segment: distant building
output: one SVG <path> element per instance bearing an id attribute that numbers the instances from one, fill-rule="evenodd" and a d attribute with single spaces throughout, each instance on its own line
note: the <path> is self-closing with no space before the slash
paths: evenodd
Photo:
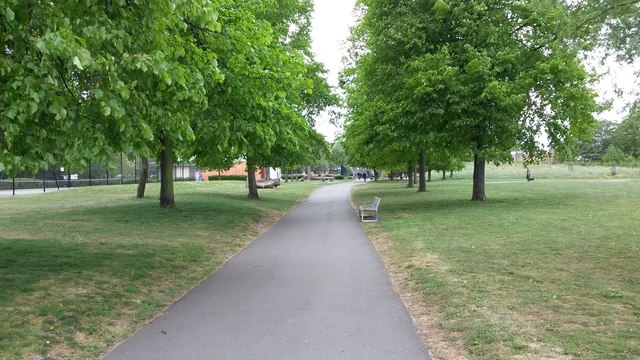
<path id="1" fill-rule="evenodd" d="M 202 172 L 202 177 L 204 181 L 208 181 L 210 176 L 227 176 L 231 175 L 240 176 L 247 176 L 247 169 L 246 162 L 242 161 L 234 164 L 234 166 L 227 170 L 207 170 Z M 263 167 L 261 168 L 257 168 L 256 173 L 256 180 L 261 181 L 273 180 L 280 179 L 281 175 L 281 172 L 279 168 L 273 168 Z"/>
<path id="2" fill-rule="evenodd" d="M 523 163 L 526 156 L 526 154 L 524 151 L 520 150 L 515 150 L 517 151 L 512 151 L 511 154 L 515 163 Z"/>

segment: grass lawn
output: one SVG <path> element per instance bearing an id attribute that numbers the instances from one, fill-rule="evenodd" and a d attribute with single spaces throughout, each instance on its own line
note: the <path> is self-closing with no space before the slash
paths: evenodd
<path id="1" fill-rule="evenodd" d="M 152 196 L 142 200 L 135 199 L 135 185 L 82 188 L 30 196 L 0 197 L 0 359 L 54 358 L 95 358 L 126 337 L 185 292 L 205 278 L 276 220 L 288 209 L 305 198 L 320 185 L 309 182 L 284 183 L 279 189 L 260 190 L 261 201 L 247 201 L 243 182 L 176 182 L 176 209 L 161 209 L 158 205 L 159 184 L 148 184 L 147 194 Z"/>
<path id="2" fill-rule="evenodd" d="M 416 193 L 417 188 L 407 190 L 406 183 L 382 181 L 357 188 L 353 202 L 366 202 L 374 195 L 382 198 L 380 209 L 382 221 L 366 225 L 366 229 L 378 247 L 399 289 L 409 306 L 428 345 L 438 359 L 640 359 L 640 169 L 618 169 L 620 176 L 609 177 L 607 168 L 583 168 L 576 165 L 571 173 L 567 166 L 532 166 L 535 181 L 528 183 L 524 180 L 525 170 L 520 166 L 498 168 L 487 166 L 486 203 L 471 202 L 471 170 L 467 169 L 444 182 L 436 174 L 426 193 Z"/>

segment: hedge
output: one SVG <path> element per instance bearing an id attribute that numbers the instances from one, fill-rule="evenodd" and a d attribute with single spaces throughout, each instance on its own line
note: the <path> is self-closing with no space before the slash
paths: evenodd
<path id="1" fill-rule="evenodd" d="M 303 179 L 304 175 L 302 174 L 282 174 L 281 178 L 284 180 L 298 180 Z"/>
<path id="2" fill-rule="evenodd" d="M 226 180 L 246 181 L 248 176 L 244 175 L 209 175 L 208 178 L 209 181 Z"/>

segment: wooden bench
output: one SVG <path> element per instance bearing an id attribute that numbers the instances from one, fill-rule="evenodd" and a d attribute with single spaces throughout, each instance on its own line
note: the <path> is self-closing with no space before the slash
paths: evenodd
<path id="1" fill-rule="evenodd" d="M 359 212 L 362 222 L 374 222 L 378 220 L 378 207 L 381 199 L 378 197 L 374 197 L 373 201 L 368 203 L 364 203 L 359 206 Z M 373 216 L 373 219 L 365 219 L 365 217 L 370 217 Z"/>

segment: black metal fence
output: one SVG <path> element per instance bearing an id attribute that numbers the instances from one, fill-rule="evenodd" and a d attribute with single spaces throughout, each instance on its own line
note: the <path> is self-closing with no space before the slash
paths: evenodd
<path id="1" fill-rule="evenodd" d="M 66 188 L 86 186 L 115 185 L 138 183 L 142 172 L 142 161 L 138 158 L 131 160 L 118 154 L 105 163 L 91 163 L 83 170 L 76 166 L 66 167 L 62 166 L 36 172 L 21 172 L 14 178 L 8 178 L 0 172 L 0 191 L 27 189 L 40 189 L 44 190 L 52 188 Z M 196 168 L 192 163 L 174 164 L 174 180 L 195 180 Z M 148 182 L 156 182 L 160 180 L 160 167 L 156 160 L 149 159 Z"/>

